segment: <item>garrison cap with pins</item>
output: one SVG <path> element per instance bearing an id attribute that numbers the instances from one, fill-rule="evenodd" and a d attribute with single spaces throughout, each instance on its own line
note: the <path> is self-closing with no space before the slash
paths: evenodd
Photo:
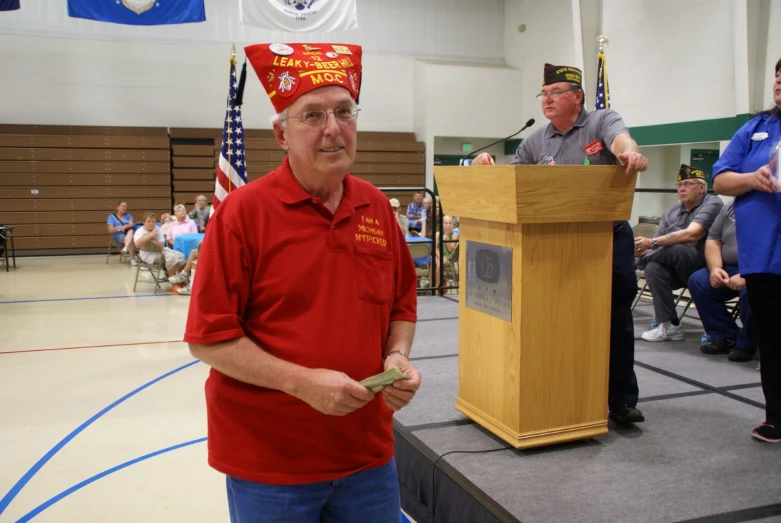
<path id="1" fill-rule="evenodd" d="M 549 85 L 561 82 L 569 82 L 581 86 L 582 82 L 582 71 L 578 68 L 567 66 L 554 65 L 546 63 L 544 67 L 543 81 L 543 85 Z"/>
<path id="2" fill-rule="evenodd" d="M 336 85 L 346 88 L 357 103 L 361 84 L 361 66 L 362 50 L 361 46 L 349 44 L 311 43 L 297 43 L 283 44 L 257 44 L 245 47 L 246 55 L 267 93 L 278 114 L 288 107 L 300 96 L 316 88 L 331 85 Z"/>
<path id="3" fill-rule="evenodd" d="M 697 179 L 705 181 L 707 177 L 704 171 L 698 168 L 690 166 L 683 164 L 681 164 L 677 178 L 677 181 L 680 181 L 688 179 Z"/>

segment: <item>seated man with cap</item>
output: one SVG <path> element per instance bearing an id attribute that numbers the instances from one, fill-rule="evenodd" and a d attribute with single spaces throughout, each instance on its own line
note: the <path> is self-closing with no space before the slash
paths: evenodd
<path id="1" fill-rule="evenodd" d="M 394 214 L 398 224 L 401 229 L 402 233 L 406 236 L 408 233 L 409 221 L 408 217 L 400 213 L 400 204 L 399 200 L 395 198 L 391 198 L 389 201 Z"/>
<path id="2" fill-rule="evenodd" d="M 393 413 L 409 404 L 421 383 L 421 375 L 408 359 L 416 323 L 416 274 L 410 252 L 385 195 L 372 185 L 349 174 L 356 158 L 358 99 L 362 78 L 360 46 L 344 44 L 255 44 L 244 49 L 277 113 L 272 124 L 276 141 L 287 153 L 278 169 L 230 193 L 210 218 L 199 259 L 199 283 L 193 287 L 185 335 L 192 354 L 212 368 L 206 386 L 209 464 L 226 475 L 230 521 L 244 523 L 343 521 L 400 522 L 400 492 L 394 456 Z M 371 390 L 360 381 L 390 371 Z"/>
<path id="3" fill-rule="evenodd" d="M 690 276 L 699 269 L 706 267 L 704 249 L 708 232 L 724 204 L 719 197 L 707 194 L 706 174 L 700 169 L 681 164 L 676 183 L 679 200 L 665 211 L 654 238 L 636 237 L 634 243 L 638 269 L 644 270 L 646 280 L 653 296 L 654 317 L 659 326 L 642 334 L 642 339 L 648 341 L 683 340 L 683 331 L 676 311 L 673 290 L 686 286 Z"/>
<path id="4" fill-rule="evenodd" d="M 537 95 L 544 115 L 551 122 L 523 140 L 517 149 L 513 164 L 562 165 L 625 165 L 627 174 L 646 171 L 648 161 L 640 152 L 621 116 L 603 104 L 595 111 L 586 110 L 581 70 L 575 67 L 545 64 L 541 91 Z M 644 422 L 645 417 L 637 407 L 639 390 L 634 367 L 634 341 L 633 320 L 631 307 L 637 292 L 633 253 L 634 249 L 632 229 L 627 221 L 615 222 L 613 229 L 613 263 L 611 288 L 610 360 L 608 402 L 609 419 L 620 424 Z M 480 153 L 471 165 L 494 165 L 493 158 L 487 153 Z"/>

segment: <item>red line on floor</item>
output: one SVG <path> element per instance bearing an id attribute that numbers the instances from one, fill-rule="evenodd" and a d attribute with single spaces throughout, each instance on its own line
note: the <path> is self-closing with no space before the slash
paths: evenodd
<path id="1" fill-rule="evenodd" d="M 182 342 L 181 338 L 176 340 L 172 340 L 151 342 L 127 343 L 121 344 L 95 345 L 51 348 L 25 350 L 9 351 L 0 351 L 0 354 L 10 354 L 27 353 L 51 351 L 71 350 L 82 349 L 96 348 L 119 347 L 127 346 L 148 345 L 154 344 L 177 343 Z"/>

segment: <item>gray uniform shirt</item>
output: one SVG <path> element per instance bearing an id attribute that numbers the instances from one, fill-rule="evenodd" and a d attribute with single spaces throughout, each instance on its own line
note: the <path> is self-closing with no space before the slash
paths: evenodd
<path id="1" fill-rule="evenodd" d="M 691 211 L 687 211 L 681 202 L 677 202 L 667 209 L 660 221 L 656 237 L 662 236 L 669 233 L 684 230 L 693 222 L 699 223 L 705 230 L 706 234 L 710 230 L 712 225 L 723 206 L 723 202 L 719 197 L 712 195 L 706 193 L 695 207 Z M 694 242 L 683 243 L 703 253 L 707 234 L 701 240 Z"/>
<path id="2" fill-rule="evenodd" d="M 546 127 L 539 129 L 521 143 L 511 164 L 537 164 L 546 165 L 563 164 L 567 165 L 586 164 L 585 159 L 589 159 L 589 164 L 600 165 L 616 165 L 620 163 L 610 151 L 610 147 L 617 134 L 629 133 L 620 115 L 611 109 L 588 112 L 583 109 L 571 130 L 564 133 L 558 130 L 550 122 Z M 596 141 L 600 142 L 603 149 L 589 157 L 583 148 Z"/>
<path id="3" fill-rule="evenodd" d="M 723 264 L 726 265 L 738 266 L 738 255 L 736 233 L 735 220 L 732 201 L 724 206 L 713 223 L 707 237 L 708 240 L 716 240 L 722 243 L 721 253 Z"/>

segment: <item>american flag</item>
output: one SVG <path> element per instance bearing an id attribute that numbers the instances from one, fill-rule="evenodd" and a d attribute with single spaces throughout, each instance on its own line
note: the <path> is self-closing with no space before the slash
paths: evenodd
<path id="1" fill-rule="evenodd" d="M 230 60 L 230 83 L 225 116 L 224 128 L 221 149 L 216 176 L 214 195 L 210 214 L 214 213 L 219 204 L 233 191 L 247 183 L 246 162 L 243 127 L 241 115 L 241 100 L 237 105 L 237 92 L 241 90 L 239 78 L 237 77 L 235 55 Z"/>
<path id="2" fill-rule="evenodd" d="M 595 110 L 606 109 L 610 109 L 609 92 L 606 62 L 606 58 L 604 52 L 600 51 L 597 56 L 598 60 L 598 69 L 596 95 Z"/>

